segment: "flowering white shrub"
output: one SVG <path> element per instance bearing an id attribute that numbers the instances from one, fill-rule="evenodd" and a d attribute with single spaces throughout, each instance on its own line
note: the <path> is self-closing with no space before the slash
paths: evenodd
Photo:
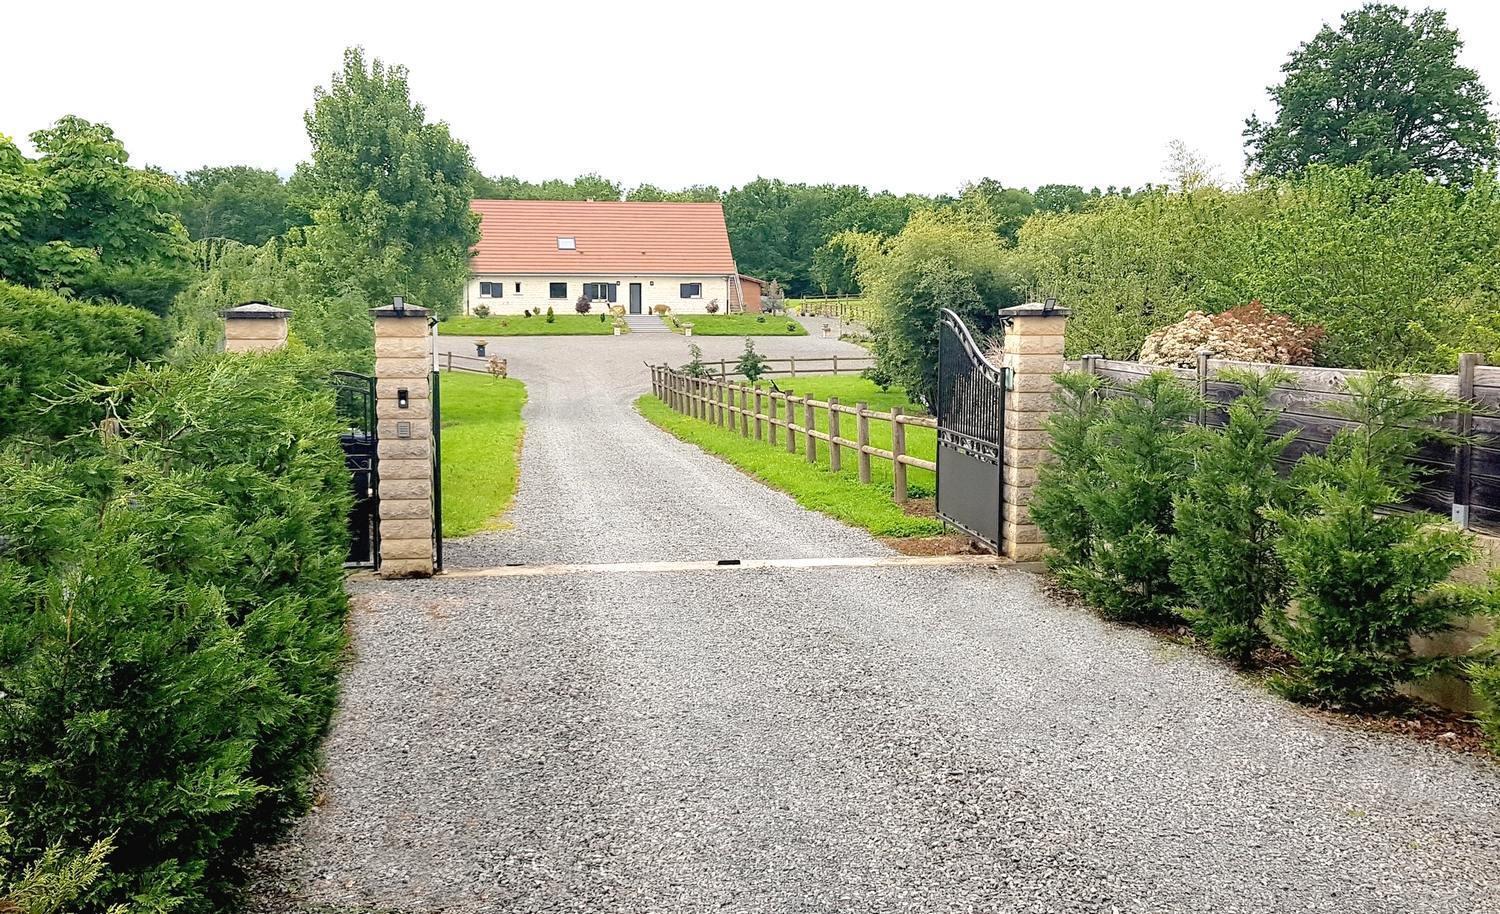
<path id="1" fill-rule="evenodd" d="M 1288 317 L 1266 311 L 1258 300 L 1214 315 L 1191 310 L 1178 322 L 1153 332 L 1143 342 L 1139 361 L 1151 364 L 1180 367 L 1193 367 L 1198 350 L 1207 349 L 1213 358 L 1279 364 L 1303 365 L 1312 364 L 1316 347 L 1325 334 L 1321 327 L 1300 324 Z"/>

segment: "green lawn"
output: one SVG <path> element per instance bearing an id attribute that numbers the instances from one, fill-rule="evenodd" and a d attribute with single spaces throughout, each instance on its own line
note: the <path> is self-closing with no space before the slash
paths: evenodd
<path id="1" fill-rule="evenodd" d="M 442 436 L 441 440 L 443 529 L 444 537 L 455 537 L 502 526 L 501 515 L 507 510 L 516 490 L 522 432 L 521 410 L 526 400 L 525 386 L 515 379 L 499 379 L 486 375 L 453 372 L 441 374 Z"/>
<path id="2" fill-rule="evenodd" d="M 694 336 L 798 336 L 807 335 L 807 329 L 794 319 L 767 315 L 743 314 L 681 314 L 664 316 L 664 321 L 678 333 L 682 333 L 681 323 L 692 323 Z"/>
<path id="3" fill-rule="evenodd" d="M 843 471 L 835 475 L 827 470 L 827 448 L 819 441 L 818 469 L 808 464 L 799 437 L 797 453 L 787 453 L 780 438 L 777 447 L 675 412 L 653 396 L 645 394 L 635 404 L 644 417 L 675 436 L 725 460 L 769 486 L 790 494 L 799 504 L 868 530 L 875 535 L 904 537 L 936 535 L 944 531 L 938 519 L 910 515 L 892 501 L 889 463 L 872 458 L 872 483 L 866 486 L 858 481 L 855 455 L 846 451 Z M 929 458 L 936 445 L 931 430 L 908 428 L 908 443 L 914 445 L 919 432 L 931 440 L 926 453 L 914 446 L 912 453 Z M 909 494 L 921 495 L 918 475 L 925 477 L 930 487 L 931 474 L 909 467 Z M 872 422 L 871 442 L 878 446 L 889 446 L 889 432 L 879 437 Z M 855 435 L 852 424 L 840 432 L 851 438 Z M 864 397 L 874 407 L 876 400 L 873 395 Z M 843 383 L 844 377 L 821 379 Z M 826 428 L 826 416 L 819 423 Z"/>
<path id="4" fill-rule="evenodd" d="M 529 318 L 513 315 L 494 315 L 482 318 L 475 316 L 456 317 L 440 322 L 438 328 L 440 335 L 485 337 L 571 335 L 609 335 L 613 333 L 612 323 L 608 316 L 601 322 L 598 314 L 581 315 L 571 313 L 555 315 L 555 320 L 549 324 L 543 314 Z"/>
<path id="5" fill-rule="evenodd" d="M 892 406 L 900 406 L 907 415 L 926 415 L 925 408 L 912 402 L 899 386 L 883 391 L 873 382 L 857 375 L 799 375 L 795 377 L 778 377 L 774 380 L 780 390 L 824 402 L 830 397 L 837 397 L 841 405 L 853 406 L 864 401 L 872 412 L 888 412 Z M 936 430 L 907 425 L 906 430 L 906 453 L 927 460 L 936 460 Z M 924 469 L 908 466 L 908 493 L 916 497 L 934 495 L 936 485 L 935 474 Z M 870 445 L 891 450 L 891 423 L 884 421 L 870 421 Z M 875 457 L 871 457 L 871 480 L 891 488 L 893 478 L 891 462 Z M 843 413 L 840 417 L 840 436 L 852 440 L 856 437 L 855 417 Z M 857 473 L 856 456 L 846 449 L 842 461 L 842 473 Z M 819 408 L 815 413 L 815 426 L 822 431 L 828 431 L 828 412 Z M 825 467 L 829 464 L 826 443 L 818 441 L 818 462 Z M 799 403 L 797 424 L 802 424 L 804 418 Z M 762 380 L 758 386 L 767 387 L 769 382 Z"/>

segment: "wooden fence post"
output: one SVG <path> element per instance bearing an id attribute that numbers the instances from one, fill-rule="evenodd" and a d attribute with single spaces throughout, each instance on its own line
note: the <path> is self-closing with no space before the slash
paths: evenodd
<path id="1" fill-rule="evenodd" d="M 871 462 L 870 455 L 867 451 L 869 444 L 869 425 L 868 408 L 866 402 L 856 402 L 856 439 L 859 450 L 857 457 L 858 473 L 860 482 L 868 485 L 871 481 Z"/>
<path id="2" fill-rule="evenodd" d="M 763 395 L 761 389 L 757 387 L 754 392 L 754 410 L 755 416 L 754 420 L 755 438 L 758 441 L 764 441 L 764 434 L 763 421 L 761 418 L 763 411 Z"/>
<path id="3" fill-rule="evenodd" d="M 1200 405 L 1197 415 L 1197 424 L 1201 427 L 1205 426 L 1207 421 L 1208 367 L 1209 359 L 1212 353 L 1210 349 L 1200 349 L 1195 352 L 1197 389 L 1200 400 Z"/>
<path id="4" fill-rule="evenodd" d="M 778 397 L 774 394 L 768 394 L 768 404 L 769 444 L 774 447 L 776 446 L 778 434 L 777 427 Z"/>
<path id="5" fill-rule="evenodd" d="M 796 376 L 796 361 L 795 357 L 789 357 L 789 376 L 794 377 Z"/>
<path id="6" fill-rule="evenodd" d="M 723 380 L 715 380 L 711 382 L 713 394 L 713 405 L 716 411 L 715 424 L 722 428 L 726 426 L 726 413 L 724 401 L 726 389 Z"/>
<path id="7" fill-rule="evenodd" d="M 808 394 L 804 401 L 804 424 L 806 429 L 804 433 L 806 458 L 809 463 L 816 463 L 816 437 L 813 433 L 816 419 L 813 403 L 814 398 L 812 394 Z"/>
<path id="8" fill-rule="evenodd" d="M 830 396 L 828 400 L 829 422 L 829 449 L 830 469 L 834 472 L 841 471 L 841 449 L 838 441 L 840 429 L 838 405 L 838 398 Z"/>
<path id="9" fill-rule="evenodd" d="M 452 369 L 452 357 L 453 355 L 451 351 L 445 352 L 446 358 L 446 368 L 447 372 L 451 373 Z"/>
<path id="10" fill-rule="evenodd" d="M 1098 370 L 1097 363 L 1103 357 L 1097 354 L 1087 354 L 1082 357 L 1082 372 L 1092 375 L 1098 375 Z"/>
<path id="11" fill-rule="evenodd" d="M 720 378 L 727 381 L 727 359 L 721 358 L 720 363 Z"/>
<path id="12" fill-rule="evenodd" d="M 838 356 L 833 354 L 832 359 L 832 374 L 836 375 L 839 374 Z"/>
<path id="13" fill-rule="evenodd" d="M 892 420 L 893 491 L 894 500 L 901 505 L 908 501 L 906 465 L 900 459 L 905 453 L 905 425 L 898 420 L 903 414 L 902 408 L 894 405 L 891 410 Z"/>
<path id="14" fill-rule="evenodd" d="M 1475 370 L 1483 361 L 1483 355 L 1472 353 L 1460 354 L 1458 373 L 1458 398 L 1465 408 L 1458 416 L 1458 431 L 1462 438 L 1455 451 L 1455 486 L 1452 511 L 1452 521 L 1464 529 L 1469 527 L 1469 507 L 1472 497 L 1472 474 L 1473 448 L 1469 438 L 1473 429 L 1473 418 L 1471 409 L 1474 405 Z"/>
<path id="15" fill-rule="evenodd" d="M 787 396 L 786 403 L 786 449 L 788 453 L 796 453 L 796 437 L 793 426 L 796 421 L 796 399 L 789 387 L 786 392 Z"/>
<path id="16" fill-rule="evenodd" d="M 749 392 L 747 387 L 742 384 L 738 385 L 739 393 L 740 419 L 741 433 L 743 438 L 749 438 L 750 434 L 750 418 L 748 410 L 749 402 Z"/>

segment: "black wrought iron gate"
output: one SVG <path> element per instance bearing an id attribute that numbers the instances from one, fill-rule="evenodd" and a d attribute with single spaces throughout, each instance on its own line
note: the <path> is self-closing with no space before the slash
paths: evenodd
<path id="1" fill-rule="evenodd" d="M 998 551 L 1002 550 L 1002 524 L 1004 500 L 1002 446 L 1003 442 L 1005 370 L 992 364 L 984 355 L 961 319 L 952 310 L 942 309 L 939 319 L 939 359 L 936 411 L 938 427 L 936 511 L 941 518 Z"/>
<path id="2" fill-rule="evenodd" d="M 349 515 L 350 547 L 346 565 L 375 568 L 378 564 L 379 547 L 378 468 L 378 437 L 376 417 L 375 378 L 347 371 L 334 371 L 331 379 L 335 394 L 336 411 L 346 425 L 340 437 L 347 467 L 351 472 L 354 503 Z"/>

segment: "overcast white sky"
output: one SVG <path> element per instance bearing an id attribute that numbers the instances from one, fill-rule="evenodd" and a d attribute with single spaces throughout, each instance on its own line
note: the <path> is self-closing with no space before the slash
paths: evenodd
<path id="1" fill-rule="evenodd" d="M 627 183 L 736 185 L 760 175 L 798 181 L 860 183 L 875 189 L 936 193 L 988 175 L 1009 184 L 1135 185 L 1161 179 L 1168 140 L 1181 137 L 1233 179 L 1242 169 L 1242 121 L 1253 109 L 1268 110 L 1265 92 L 1289 51 L 1357 0 L 1263 0 L 1235 3 L 1171 2 L 821 2 L 692 3 L 549 0 L 521 3 L 383 2 L 132 3 L 114 2 L 6 3 L 0 35 L 0 131 L 17 139 L 69 112 L 112 124 L 137 162 L 182 171 L 205 164 L 249 164 L 287 172 L 309 153 L 301 116 L 351 43 L 409 68 L 415 97 L 470 145 L 481 171 L 538 180 L 595 171 Z M 1443 4 L 1466 44 L 1462 59 L 1500 94 L 1500 2 L 1456 0 Z"/>

